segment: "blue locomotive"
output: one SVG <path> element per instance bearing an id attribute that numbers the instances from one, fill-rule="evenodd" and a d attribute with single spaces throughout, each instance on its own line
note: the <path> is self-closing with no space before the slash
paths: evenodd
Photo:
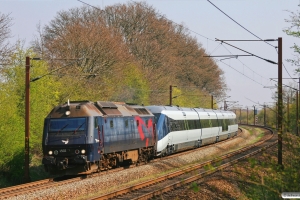
<path id="1" fill-rule="evenodd" d="M 108 169 L 121 165 L 135 164 L 148 161 L 155 156 L 163 156 L 187 149 L 194 148 L 220 141 L 232 137 L 237 134 L 238 126 L 235 122 L 236 115 L 230 111 L 215 110 L 199 108 L 184 108 L 176 106 L 147 106 L 131 105 L 120 102 L 109 102 L 99 101 L 95 102 L 87 101 L 69 101 L 64 104 L 55 107 L 45 119 L 44 125 L 43 142 L 42 146 L 44 156 L 42 161 L 46 170 L 53 174 L 79 174 L 90 173 Z"/>
<path id="2" fill-rule="evenodd" d="M 136 105 L 128 105 L 124 103 L 99 101 L 95 102 L 87 101 L 72 101 L 55 107 L 45 119 L 44 125 L 43 144 L 42 143 L 44 157 L 42 161 L 46 170 L 53 174 L 76 174 L 89 173 L 112 168 L 124 163 L 136 163 L 148 161 L 155 155 L 156 137 L 154 125 L 154 115 L 150 112 L 145 107 Z"/>

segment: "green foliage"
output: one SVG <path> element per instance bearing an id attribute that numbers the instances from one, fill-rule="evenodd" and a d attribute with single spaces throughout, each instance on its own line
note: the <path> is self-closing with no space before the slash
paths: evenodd
<path id="1" fill-rule="evenodd" d="M 240 170 L 235 170 L 238 175 L 239 173 L 240 181 L 240 188 L 246 196 L 250 199 L 280 199 L 280 194 L 283 192 L 288 192 L 299 191 L 300 189 L 299 181 L 300 177 L 299 155 L 300 141 L 299 137 L 291 134 L 283 134 L 283 162 L 284 168 L 282 169 L 277 163 L 277 155 L 272 151 L 265 151 L 261 159 L 251 158 L 248 159 L 249 167 L 243 167 L 244 174 L 241 173 Z"/>
<path id="2" fill-rule="evenodd" d="M 290 26 L 284 29 L 283 31 L 288 35 L 293 37 L 300 38 L 300 34 L 299 29 L 300 25 L 299 22 L 300 16 L 300 12 L 298 11 L 294 12 L 290 12 L 290 19 L 286 19 L 285 21 L 291 24 L 290 25 Z M 298 67 L 296 70 L 297 74 L 298 73 L 300 72 L 299 65 L 300 64 L 299 60 L 300 48 L 295 42 L 294 44 L 291 48 L 293 49 L 296 54 L 294 59 L 288 59 L 289 62 Z"/>
<path id="3" fill-rule="evenodd" d="M 173 90 L 172 95 L 173 99 L 172 100 L 172 104 L 184 107 L 192 107 L 211 108 L 211 95 L 210 95 L 207 93 L 200 91 L 199 89 L 187 88 L 180 89 L 180 88 L 175 87 L 171 89 Z M 170 103 L 165 103 L 168 104 Z"/>
<path id="4" fill-rule="evenodd" d="M 199 192 L 200 189 L 197 183 L 196 182 L 192 182 L 190 186 L 190 190 L 191 189 L 195 192 Z"/>
<path id="5" fill-rule="evenodd" d="M 122 81 L 117 81 L 117 85 L 116 83 L 115 86 L 117 89 L 115 93 L 111 99 L 115 101 L 122 101 L 130 103 L 144 104 L 145 105 L 149 104 L 149 93 L 150 93 L 148 84 L 146 80 L 144 79 L 142 70 L 138 68 L 138 66 L 131 64 L 129 64 L 124 67 L 122 74 Z"/>
<path id="6" fill-rule="evenodd" d="M 253 168 L 257 165 L 255 164 L 257 164 L 255 159 L 250 157 L 248 160 L 249 164 L 250 162 L 250 167 Z"/>
<path id="7" fill-rule="evenodd" d="M 24 148 L 25 100 L 25 56 L 35 57 L 32 52 L 23 50 L 20 47 L 11 58 L 12 64 L 3 69 L 1 76 L 3 80 L 0 84 L 0 104 L 1 108 L 0 117 L 0 147 L 0 167 L 2 175 L 14 183 L 20 183 L 22 175 L 24 172 L 23 168 L 24 164 Z M 43 120 L 52 108 L 52 107 L 58 103 L 59 90 L 60 84 L 51 76 L 46 76 L 35 82 L 31 82 L 30 87 L 30 155 L 37 154 L 41 154 L 41 147 L 43 124 Z M 31 61 L 31 77 L 37 77 L 48 73 L 47 65 L 42 61 Z"/>

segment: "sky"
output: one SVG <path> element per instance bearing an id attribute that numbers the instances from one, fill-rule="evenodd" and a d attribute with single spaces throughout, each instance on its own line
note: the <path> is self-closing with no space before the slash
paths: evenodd
<path id="1" fill-rule="evenodd" d="M 240 41 L 227 41 L 228 45 L 217 41 L 216 38 L 222 40 L 244 40 L 275 39 L 282 38 L 283 54 L 283 78 L 298 78 L 298 74 L 295 74 L 295 67 L 285 60 L 294 58 L 294 51 L 290 48 L 294 43 L 299 44 L 299 39 L 286 35 L 282 30 L 292 25 L 284 20 L 290 19 L 290 11 L 295 11 L 299 10 L 300 0 L 184 0 L 147 0 L 146 3 L 154 8 L 161 14 L 175 23 L 182 24 L 190 31 L 190 35 L 196 38 L 199 43 L 205 49 L 207 54 L 212 56 L 229 55 L 247 55 L 248 52 L 257 56 L 239 56 L 238 58 L 220 57 L 214 57 L 218 65 L 224 72 L 225 81 L 229 89 L 226 93 L 229 97 L 225 100 L 231 105 L 235 107 L 248 108 L 258 107 L 263 104 L 272 105 L 275 101 L 271 98 L 276 89 L 272 89 L 268 86 L 273 86 L 277 83 L 269 78 L 278 78 L 278 65 L 267 62 L 259 57 L 273 61 L 278 63 L 278 54 L 275 47 L 279 45 L 277 41 L 267 43 L 259 41 L 246 42 Z M 46 25 L 56 16 L 57 12 L 85 5 L 81 2 L 76 0 L 0 0 L 0 13 L 5 14 L 9 14 L 13 18 L 12 35 L 11 41 L 13 42 L 19 39 L 24 40 L 28 46 L 37 34 L 37 24 Z M 91 5 L 101 8 L 115 4 L 133 2 L 122 0 L 81 0 Z M 283 79 L 283 84 L 289 85 L 291 82 L 298 88 L 298 83 L 291 79 Z M 239 49 L 230 46 L 231 44 Z"/>

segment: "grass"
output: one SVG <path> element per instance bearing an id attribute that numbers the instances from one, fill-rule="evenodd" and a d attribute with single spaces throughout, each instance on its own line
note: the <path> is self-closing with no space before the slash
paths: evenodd
<path id="1" fill-rule="evenodd" d="M 238 187 L 248 199 L 281 199 L 281 192 L 299 192 L 300 190 L 299 180 L 300 176 L 300 168 L 298 162 L 300 158 L 298 149 L 300 142 L 300 138 L 290 134 L 284 134 L 283 143 L 283 162 L 284 168 L 282 171 L 279 167 L 277 163 L 277 149 L 276 145 L 273 149 L 268 149 L 261 154 L 255 157 L 249 158 L 248 161 L 241 166 L 237 167 L 234 172 L 239 175 L 241 181 L 238 182 Z"/>

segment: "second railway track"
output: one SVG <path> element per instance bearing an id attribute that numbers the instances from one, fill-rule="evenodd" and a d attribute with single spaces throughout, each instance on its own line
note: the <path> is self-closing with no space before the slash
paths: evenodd
<path id="1" fill-rule="evenodd" d="M 124 188 L 114 192 L 96 197 L 91 199 L 95 200 L 96 199 L 147 199 L 152 198 L 161 194 L 172 190 L 183 185 L 197 180 L 198 179 L 238 162 L 239 160 L 244 159 L 253 155 L 261 151 L 265 148 L 272 146 L 277 143 L 277 141 L 273 134 L 271 134 L 262 140 L 254 144 L 224 155 L 217 158 L 205 162 L 181 169 L 175 172 L 150 180 L 140 183 L 130 187 Z"/>

